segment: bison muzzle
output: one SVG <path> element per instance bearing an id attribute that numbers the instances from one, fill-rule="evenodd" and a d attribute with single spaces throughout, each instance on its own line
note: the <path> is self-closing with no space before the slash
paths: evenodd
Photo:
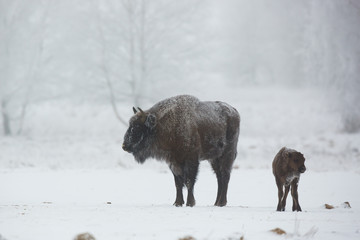
<path id="1" fill-rule="evenodd" d="M 200 160 L 208 160 L 210 163 L 217 177 L 218 187 L 217 197 L 215 203 L 216 206 L 225 206 L 227 203 L 227 190 L 233 163 L 237 154 L 237 145 L 239 133 L 240 117 L 236 109 L 229 105 L 223 102 L 206 102 L 200 101 L 195 97 L 187 95 L 182 95 L 163 100 L 144 112 L 141 108 L 133 109 L 135 115 L 129 120 L 129 127 L 125 134 L 124 138 L 123 149 L 132 154 L 137 162 L 144 163 L 146 159 L 151 158 L 165 161 L 173 173 L 176 187 L 176 195 L 175 206 L 182 206 L 184 203 L 182 189 L 186 186 L 188 191 L 186 206 L 195 206 L 195 199 L 193 193 L 194 186 L 198 172 Z"/>

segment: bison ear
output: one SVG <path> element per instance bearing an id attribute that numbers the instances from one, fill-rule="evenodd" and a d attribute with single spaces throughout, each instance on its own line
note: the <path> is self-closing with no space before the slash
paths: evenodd
<path id="1" fill-rule="evenodd" d="M 133 107 L 133 111 L 135 115 L 137 112 L 138 111 L 134 108 L 136 107 Z"/>
<path id="2" fill-rule="evenodd" d="M 290 159 L 291 157 L 291 153 L 289 151 L 285 150 L 282 154 L 283 158 L 286 159 Z"/>
<path id="3" fill-rule="evenodd" d="M 156 125 L 157 122 L 156 117 L 154 114 L 149 114 L 146 119 L 145 122 L 145 126 L 146 126 L 151 129 L 153 129 Z"/>

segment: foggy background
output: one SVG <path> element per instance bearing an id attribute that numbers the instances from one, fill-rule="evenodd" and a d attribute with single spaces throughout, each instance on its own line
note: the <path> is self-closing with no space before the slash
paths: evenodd
<path id="1" fill-rule="evenodd" d="M 260 0 L 202 0 L 192 1 L 158 0 L 154 1 L 136 0 L 66 0 L 60 1 L 38 0 L 0 0 L 0 68 L 1 136 L 10 135 L 34 136 L 39 135 L 100 133 L 107 131 L 122 137 L 133 105 L 147 109 L 159 100 L 178 94 L 191 93 L 205 100 L 232 100 L 229 96 L 240 95 L 251 96 L 256 95 L 259 101 L 269 102 L 279 92 L 274 89 L 309 89 L 322 100 L 321 106 L 332 113 L 336 122 L 336 131 L 354 133 L 360 130 L 360 4 L 357 0 L 330 1 L 312 0 L 298 1 L 276 0 L 272 1 Z M 228 102 L 236 106 L 241 114 L 242 101 Z M 293 108 L 302 107 L 301 92 Z M 289 93 L 280 102 L 287 102 L 293 93 Z M 267 120 L 277 122 L 276 118 Z"/>
<path id="2" fill-rule="evenodd" d="M 280 228 L 287 232 L 286 239 L 359 239 L 360 213 L 360 192 L 354 188 L 360 181 L 360 0 L 51 0 L 0 0 L 0 240 L 30 239 L 72 239 L 79 233 L 88 231 L 99 239 L 181 239 L 187 235 L 200 239 L 280 239 L 269 229 Z M 241 116 L 237 158 L 234 163 L 229 187 L 228 208 L 212 207 L 216 194 L 216 177 L 207 161 L 201 162 L 196 189 L 197 208 L 174 208 L 172 204 L 175 191 L 172 172 L 165 163 L 149 159 L 142 165 L 121 148 L 128 121 L 133 114 L 132 106 L 146 110 L 159 101 L 178 94 L 193 94 L 201 100 L 224 101 L 236 108 Z M 284 146 L 303 152 L 307 169 L 301 178 L 299 189 L 303 213 L 291 213 L 291 200 L 289 195 L 286 213 L 275 213 L 277 190 L 271 169 L 274 156 Z M 332 204 L 334 209 L 325 209 L 324 204 Z M 345 200 L 351 208 L 344 207 Z"/>

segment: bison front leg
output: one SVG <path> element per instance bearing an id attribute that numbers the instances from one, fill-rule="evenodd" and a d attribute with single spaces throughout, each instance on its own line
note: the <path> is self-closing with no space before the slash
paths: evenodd
<path id="1" fill-rule="evenodd" d="M 185 168 L 185 172 L 186 184 L 188 191 L 186 206 L 194 207 L 196 201 L 195 200 L 193 192 L 198 172 L 199 164 L 198 160 L 193 160 L 195 161 L 189 162 Z"/>
<path id="2" fill-rule="evenodd" d="M 175 206 L 177 207 L 181 207 L 184 203 L 183 195 L 182 190 L 184 186 L 184 180 L 182 176 L 178 176 L 173 173 L 174 175 L 175 184 L 176 188 L 176 199 L 174 203 Z"/>

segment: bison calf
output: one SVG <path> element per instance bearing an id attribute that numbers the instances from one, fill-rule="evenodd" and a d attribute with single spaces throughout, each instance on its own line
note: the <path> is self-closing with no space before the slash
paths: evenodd
<path id="1" fill-rule="evenodd" d="M 277 154 L 273 160 L 272 167 L 278 189 L 278 200 L 277 211 L 285 211 L 286 199 L 291 186 L 291 193 L 293 200 L 292 211 L 302 211 L 298 199 L 298 183 L 300 178 L 300 174 L 305 172 L 306 168 L 304 164 L 305 160 L 303 154 L 294 150 L 283 147 Z M 285 186 L 285 192 L 283 191 Z"/>
<path id="2" fill-rule="evenodd" d="M 186 95 L 182 95 L 160 101 L 148 110 L 144 111 L 139 108 L 133 110 L 135 115 L 130 119 L 129 127 L 124 137 L 123 149 L 132 154 L 137 162 L 142 163 L 148 158 L 154 158 L 160 160 L 164 160 L 169 166 L 174 176 L 176 188 L 176 195 L 175 206 L 182 206 L 184 203 L 182 190 L 185 185 L 188 191 L 186 206 L 195 206 L 195 199 L 193 195 L 193 190 L 198 172 L 199 164 L 200 160 L 209 160 L 217 178 L 218 186 L 218 191 L 215 206 L 224 206 L 228 202 L 226 197 L 231 170 L 237 153 L 237 145 L 239 133 L 240 117 L 236 109 L 225 103 L 221 102 L 203 102 L 192 96 Z"/>

